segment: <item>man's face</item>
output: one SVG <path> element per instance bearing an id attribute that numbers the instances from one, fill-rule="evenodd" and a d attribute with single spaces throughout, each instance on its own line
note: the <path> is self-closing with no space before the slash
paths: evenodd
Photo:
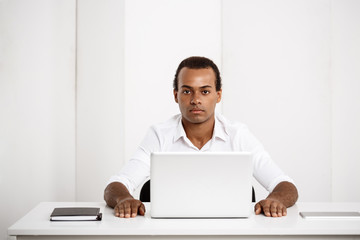
<path id="1" fill-rule="evenodd" d="M 216 77 L 214 72 L 212 68 L 196 69 L 191 69 L 184 67 L 186 68 L 182 68 L 178 76 L 178 91 L 174 90 L 174 94 L 175 100 L 179 105 L 180 110 L 182 115 L 183 121 L 190 123 L 196 124 L 203 123 L 213 118 L 215 109 L 216 103 L 220 102 L 221 96 L 222 91 L 216 91 L 215 80 L 216 82 Z"/>

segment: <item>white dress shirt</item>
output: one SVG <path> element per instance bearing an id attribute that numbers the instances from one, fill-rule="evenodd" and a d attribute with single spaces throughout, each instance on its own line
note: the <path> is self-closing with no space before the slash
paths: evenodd
<path id="1" fill-rule="evenodd" d="M 277 184 L 283 181 L 294 183 L 292 179 L 283 173 L 283 171 L 274 163 L 269 155 L 264 149 L 262 145 L 253 135 L 244 124 L 237 122 L 231 122 L 221 115 L 217 113 L 215 116 L 215 124 L 212 138 L 200 149 L 194 146 L 192 142 L 187 137 L 181 121 L 181 114 L 176 115 L 167 121 L 153 126 L 149 129 L 145 137 L 133 156 L 125 165 L 118 174 L 111 177 L 109 183 L 114 182 L 120 182 L 125 185 L 131 194 L 150 176 L 150 156 L 151 152 L 218 152 L 235 151 L 240 152 L 244 151 L 253 153 L 253 175 L 260 184 L 271 193 Z"/>

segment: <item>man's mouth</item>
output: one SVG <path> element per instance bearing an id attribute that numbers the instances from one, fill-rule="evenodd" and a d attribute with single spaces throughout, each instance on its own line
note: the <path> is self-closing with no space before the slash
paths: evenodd
<path id="1" fill-rule="evenodd" d="M 204 110 L 198 108 L 194 108 L 190 110 L 190 112 L 196 114 L 204 112 Z"/>

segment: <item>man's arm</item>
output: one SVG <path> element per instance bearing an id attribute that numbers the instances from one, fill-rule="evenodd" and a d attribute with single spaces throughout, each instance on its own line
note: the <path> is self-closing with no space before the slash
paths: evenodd
<path id="1" fill-rule="evenodd" d="M 106 188 L 104 192 L 104 199 L 108 206 L 114 208 L 115 217 L 116 216 L 121 218 L 125 218 L 136 217 L 138 213 L 140 215 L 144 215 L 146 210 L 144 204 L 140 201 L 133 198 L 127 189 L 122 183 L 118 182 L 111 182 Z"/>
<path id="2" fill-rule="evenodd" d="M 255 205 L 255 212 L 258 216 L 262 211 L 266 216 L 270 217 L 281 217 L 287 215 L 287 208 L 295 204 L 298 198 L 298 193 L 297 189 L 293 183 L 283 181 L 285 182 L 280 182 L 268 196 L 266 199 L 259 202 Z"/>

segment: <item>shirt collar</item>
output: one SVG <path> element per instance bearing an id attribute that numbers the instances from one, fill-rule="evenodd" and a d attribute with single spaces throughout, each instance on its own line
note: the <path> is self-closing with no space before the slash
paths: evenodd
<path id="1" fill-rule="evenodd" d="M 222 139 L 224 142 L 228 138 L 228 134 L 226 130 L 225 125 L 220 121 L 219 120 L 216 115 L 215 118 L 215 123 L 213 137 Z"/>
<path id="2" fill-rule="evenodd" d="M 215 115 L 215 123 L 213 135 L 212 139 L 218 138 L 224 141 L 226 141 L 228 134 L 223 123 L 218 119 L 217 115 Z M 186 136 L 186 133 L 182 124 L 182 117 L 180 114 L 180 116 L 178 119 L 178 124 L 177 124 L 175 133 L 174 138 L 174 142 L 178 141 L 179 139 L 183 137 L 185 140 Z"/>
<path id="3" fill-rule="evenodd" d="M 186 137 L 186 134 L 182 124 L 182 118 L 181 113 L 178 118 L 178 123 L 176 127 L 176 131 L 174 135 L 174 142 L 178 141 L 181 137 Z"/>

